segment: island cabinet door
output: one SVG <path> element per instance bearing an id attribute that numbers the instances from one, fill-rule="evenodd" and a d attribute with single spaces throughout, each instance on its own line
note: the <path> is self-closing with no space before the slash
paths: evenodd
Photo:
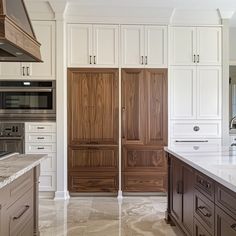
<path id="1" fill-rule="evenodd" d="M 175 159 L 172 158 L 171 163 L 171 206 L 171 213 L 172 215 L 179 224 L 181 225 L 182 219 L 182 202 L 183 198 L 182 189 L 182 166 L 180 162 Z"/>
<path id="2" fill-rule="evenodd" d="M 215 221 L 216 225 L 215 236 L 236 236 L 236 215 L 234 218 L 225 213 L 225 212 L 218 207 L 216 207 L 215 214 Z"/>

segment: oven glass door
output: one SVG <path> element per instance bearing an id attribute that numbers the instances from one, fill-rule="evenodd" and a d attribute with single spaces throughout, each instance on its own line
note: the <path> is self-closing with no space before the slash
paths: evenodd
<path id="1" fill-rule="evenodd" d="M 5 112 L 9 111 L 10 112 L 23 112 L 28 110 L 30 111 L 34 110 L 36 112 L 42 112 L 42 110 L 48 111 L 49 112 L 53 110 L 53 92 L 51 91 L 46 90 L 44 91 L 1 91 L 0 94 L 1 101 L 0 102 L 0 109 L 5 111 Z"/>

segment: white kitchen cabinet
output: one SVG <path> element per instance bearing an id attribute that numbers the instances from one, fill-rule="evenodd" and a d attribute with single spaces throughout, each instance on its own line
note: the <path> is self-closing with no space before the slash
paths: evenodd
<path id="1" fill-rule="evenodd" d="M 102 25 L 80 24 L 68 24 L 68 67 L 118 67 L 118 25 Z"/>
<path id="2" fill-rule="evenodd" d="M 220 120 L 222 112 L 221 113 L 222 93 L 222 85 L 221 66 L 172 66 L 170 73 L 170 78 L 171 86 L 170 90 L 171 104 L 171 119 L 184 119 L 188 120 L 199 119 L 197 120 L 209 119 Z"/>
<path id="3" fill-rule="evenodd" d="M 196 92 L 197 98 L 197 119 L 221 119 L 222 96 L 222 68 L 219 66 L 199 66 L 197 69 L 197 94 Z"/>
<path id="4" fill-rule="evenodd" d="M 42 63 L 28 63 L 22 62 L 24 63 L 17 62 L 13 63 L 5 62 L 0 63 L 0 79 L 40 79 L 40 80 L 44 79 L 48 79 L 52 80 L 55 79 L 55 22 L 51 21 L 32 21 L 36 36 L 37 40 L 41 43 L 40 52 L 41 50 Z"/>
<path id="5" fill-rule="evenodd" d="M 221 42 L 221 27 L 172 27 L 171 30 L 171 65 L 221 65 L 222 61 L 221 60 L 221 51 L 222 47 Z"/>
<path id="6" fill-rule="evenodd" d="M 41 163 L 41 168 L 39 190 L 42 191 L 55 191 L 56 185 L 56 122 L 25 122 L 25 154 L 46 154 L 49 156 Z"/>
<path id="7" fill-rule="evenodd" d="M 154 26 L 132 25 L 122 25 L 121 28 L 121 66 L 128 68 L 163 68 L 167 67 L 167 27 L 163 26 Z"/>

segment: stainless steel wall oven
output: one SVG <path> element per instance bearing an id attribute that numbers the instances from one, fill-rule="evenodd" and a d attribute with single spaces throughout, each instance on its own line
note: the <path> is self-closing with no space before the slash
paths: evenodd
<path id="1" fill-rule="evenodd" d="M 13 120 L 23 119 L 30 120 L 39 119 L 56 120 L 56 86 L 55 81 L 0 81 L 0 120 L 9 119 L 15 119 Z"/>

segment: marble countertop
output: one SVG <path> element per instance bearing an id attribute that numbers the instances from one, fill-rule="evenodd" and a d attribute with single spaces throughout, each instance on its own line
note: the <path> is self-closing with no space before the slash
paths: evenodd
<path id="1" fill-rule="evenodd" d="M 0 160 L 0 189 L 14 181 L 16 179 L 35 167 L 36 166 L 40 164 L 46 157 L 47 159 L 47 155 L 35 154 L 14 154 L 3 160 Z"/>
<path id="2" fill-rule="evenodd" d="M 163 148 L 168 152 L 173 155 L 182 161 L 191 166 L 197 170 L 208 176 L 219 183 L 236 193 L 236 147 L 217 146 L 205 145 L 207 144 L 203 145 L 175 145 Z"/>

